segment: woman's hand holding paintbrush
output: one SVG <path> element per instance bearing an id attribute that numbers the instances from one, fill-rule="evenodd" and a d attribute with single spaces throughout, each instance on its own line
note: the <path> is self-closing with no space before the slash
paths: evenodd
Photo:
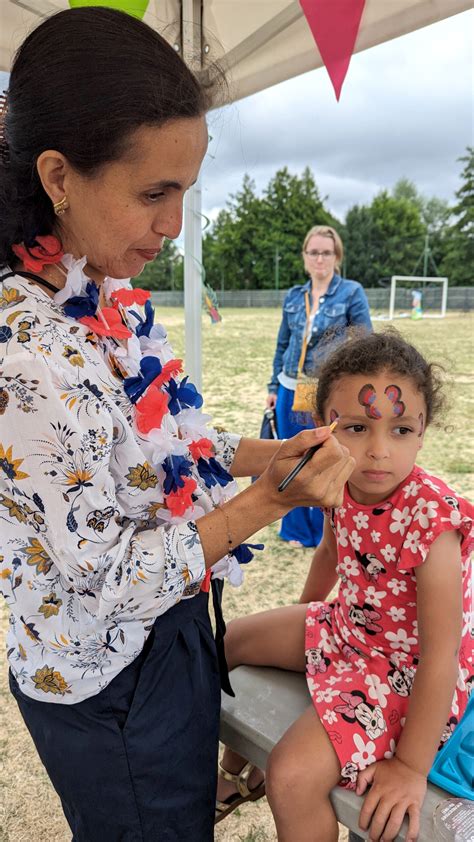
<path id="1" fill-rule="evenodd" d="M 331 434 L 335 424 L 330 427 L 322 427 L 303 431 L 294 437 L 283 442 L 265 472 L 257 482 L 261 484 L 269 483 L 267 492 L 281 508 L 282 514 L 297 506 L 312 506 L 333 507 L 341 504 L 344 486 L 354 467 L 355 461 Z"/>

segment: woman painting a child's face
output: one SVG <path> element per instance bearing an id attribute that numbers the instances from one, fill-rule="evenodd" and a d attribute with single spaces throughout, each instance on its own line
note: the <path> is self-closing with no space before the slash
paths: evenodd
<path id="1" fill-rule="evenodd" d="M 325 406 L 325 424 L 339 418 L 335 433 L 340 443 L 346 446 L 357 462 L 348 484 L 350 492 L 356 502 L 368 505 L 386 499 L 412 470 L 418 452 L 423 444 L 426 410 L 424 396 L 416 389 L 412 379 L 387 371 L 374 375 L 347 375 L 338 380 L 333 385 Z"/>

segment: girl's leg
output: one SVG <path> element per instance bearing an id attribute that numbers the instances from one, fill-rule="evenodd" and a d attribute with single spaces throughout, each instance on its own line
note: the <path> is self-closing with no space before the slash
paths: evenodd
<path id="1" fill-rule="evenodd" d="M 230 670 L 241 664 L 273 666 L 294 671 L 303 672 L 305 668 L 305 660 L 304 649 L 306 605 L 292 605 L 236 619 L 228 624 L 225 640 L 226 659 Z M 222 760 L 223 767 L 229 772 L 237 774 L 247 762 L 245 758 L 226 747 Z M 217 795 L 219 800 L 224 801 L 236 791 L 234 784 L 219 777 Z M 248 784 L 251 791 L 263 780 L 263 773 L 256 768 L 250 775 Z"/>
<path id="2" fill-rule="evenodd" d="M 339 782 L 341 768 L 335 750 L 312 705 L 288 730 L 271 753 L 266 772 L 266 793 L 275 821 L 279 842 L 338 842 L 338 826 L 336 817 L 329 799 L 330 790 Z"/>

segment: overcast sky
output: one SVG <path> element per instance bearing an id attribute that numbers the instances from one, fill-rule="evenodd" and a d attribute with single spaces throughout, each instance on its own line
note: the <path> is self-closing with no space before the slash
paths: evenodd
<path id="1" fill-rule="evenodd" d="M 325 68 L 312 71 L 229 106 L 210 118 L 210 131 L 213 138 L 209 150 L 214 158 L 207 157 L 203 169 L 203 211 L 213 218 L 229 194 L 239 189 L 245 171 L 255 180 L 259 193 L 278 169 L 285 165 L 298 175 L 307 164 L 311 167 L 322 196 L 326 196 L 329 209 L 340 219 L 354 203 L 368 203 L 380 189 L 390 189 L 401 176 L 413 180 L 422 193 L 452 200 L 459 183 L 460 164 L 456 160 L 473 141 L 473 48 L 474 12 L 469 11 L 360 53 L 353 55 L 338 104 Z"/>
<path id="2" fill-rule="evenodd" d="M 473 141 L 473 46 L 474 12 L 468 11 L 353 56 L 338 104 L 325 68 L 302 75 L 241 101 L 210 116 L 210 132 L 213 138 L 203 168 L 203 211 L 213 219 L 230 194 L 240 188 L 245 171 L 255 180 L 258 193 L 264 188 L 277 169 L 286 165 L 294 173 L 301 173 L 307 164 L 312 169 L 322 196 L 326 196 L 329 209 L 341 220 L 352 204 L 369 202 L 380 189 L 390 189 L 401 176 L 411 179 L 423 194 L 452 200 L 459 185 L 460 164 L 456 160 Z M 0 88 L 6 76 L 0 73 Z"/>

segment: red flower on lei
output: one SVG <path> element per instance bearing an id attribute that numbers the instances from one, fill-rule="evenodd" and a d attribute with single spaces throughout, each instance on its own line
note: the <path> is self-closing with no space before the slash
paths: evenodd
<path id="1" fill-rule="evenodd" d="M 171 512 L 173 516 L 182 516 L 189 507 L 193 504 L 192 495 L 197 487 L 197 482 L 193 479 L 189 477 L 182 477 L 184 483 L 183 487 L 169 493 L 165 499 L 167 507 Z"/>
<path id="2" fill-rule="evenodd" d="M 110 296 L 113 301 L 116 301 L 124 307 L 128 307 L 134 304 L 141 306 L 143 306 L 150 297 L 151 293 L 148 291 L 140 288 L 130 289 L 123 288 L 118 290 L 113 291 Z"/>
<path id="3" fill-rule="evenodd" d="M 164 416 L 168 411 L 168 396 L 161 391 L 153 382 L 148 388 L 144 396 L 135 404 L 136 412 L 136 422 L 138 430 L 145 435 L 149 433 L 152 429 L 160 427 Z"/>
<path id="4" fill-rule="evenodd" d="M 183 364 L 181 359 L 173 359 L 164 364 L 161 372 L 153 381 L 153 385 L 155 385 L 159 388 L 169 381 L 170 379 L 183 371 Z"/>
<path id="5" fill-rule="evenodd" d="M 91 316 L 79 318 L 79 322 L 89 327 L 98 335 L 107 336 L 120 339 L 125 339 L 130 337 L 133 333 L 123 323 L 120 314 L 113 308 L 101 308 L 99 318 Z"/>
<path id="6" fill-rule="evenodd" d="M 60 263 L 64 255 L 61 242 L 53 235 L 37 236 L 35 239 L 35 245 L 29 247 L 22 243 L 12 245 L 12 250 L 21 261 L 27 271 L 36 272 L 42 271 L 45 265 Z"/>
<path id="7" fill-rule="evenodd" d="M 194 461 L 197 462 L 199 458 L 209 459 L 215 455 L 215 451 L 214 446 L 211 440 L 207 438 L 202 438 L 193 442 L 188 447 Z"/>

